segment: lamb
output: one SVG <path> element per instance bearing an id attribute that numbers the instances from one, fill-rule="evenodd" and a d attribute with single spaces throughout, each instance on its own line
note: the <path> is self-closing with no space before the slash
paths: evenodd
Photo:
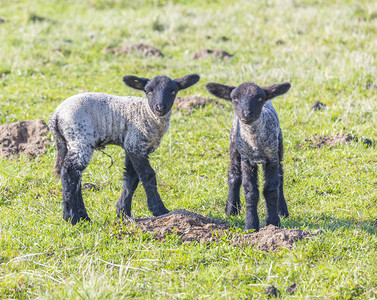
<path id="1" fill-rule="evenodd" d="M 205 86 L 209 92 L 217 97 L 231 101 L 234 107 L 233 125 L 230 136 L 230 164 L 228 170 L 228 184 L 229 188 L 225 211 L 227 215 L 237 215 L 241 207 L 240 200 L 240 188 L 242 183 L 245 196 L 246 208 L 245 230 L 259 230 L 259 220 L 257 212 L 257 205 L 259 200 L 258 177 L 258 163 L 263 165 L 265 181 L 263 192 L 267 206 L 266 223 L 280 226 L 279 214 L 285 217 L 289 215 L 283 191 L 283 171 L 281 162 L 283 158 L 283 139 L 278 117 L 270 99 L 285 93 L 290 89 L 290 83 L 283 83 L 260 87 L 250 82 L 245 82 L 237 87 L 224 85 L 216 83 L 209 83 Z"/>
<path id="2" fill-rule="evenodd" d="M 155 217 L 170 212 L 164 205 L 157 190 L 156 174 L 149 162 L 149 154 L 156 150 L 169 126 L 172 106 L 178 91 L 189 87 L 199 81 L 200 77 L 196 74 L 190 74 L 173 80 L 166 76 L 157 76 L 151 79 L 129 76 L 124 76 L 123 81 L 128 86 L 145 92 L 148 99 L 136 97 L 123 97 L 101 93 L 82 93 L 68 98 L 59 105 L 50 118 L 49 123 L 50 130 L 55 139 L 57 147 L 57 157 L 55 165 L 55 172 L 61 177 L 63 193 L 63 218 L 74 225 L 81 220 L 90 220 L 84 205 L 81 189 L 81 183 L 82 173 L 87 166 L 95 149 L 100 149 L 110 144 L 120 146 L 124 149 L 126 154 L 123 191 L 116 205 L 118 217 L 131 216 L 131 204 L 133 195 L 140 180 L 146 192 L 148 207 Z"/>

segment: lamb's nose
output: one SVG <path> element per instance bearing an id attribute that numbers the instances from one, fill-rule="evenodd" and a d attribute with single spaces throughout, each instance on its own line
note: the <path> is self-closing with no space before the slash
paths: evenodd
<path id="1" fill-rule="evenodd" d="M 244 118 L 246 118 L 250 117 L 252 113 L 248 110 L 243 110 L 242 113 Z"/>
<path id="2" fill-rule="evenodd" d="M 157 104 L 156 106 L 156 110 L 160 112 L 162 112 L 165 108 L 166 106 L 163 104 Z"/>

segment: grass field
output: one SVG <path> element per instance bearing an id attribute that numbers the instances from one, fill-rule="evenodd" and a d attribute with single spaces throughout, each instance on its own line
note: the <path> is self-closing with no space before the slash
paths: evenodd
<path id="1" fill-rule="evenodd" d="M 6 21 L 0 24 L 0 124 L 40 118 L 46 121 L 58 104 L 71 95 L 86 91 L 97 91 L 121 95 L 143 95 L 124 86 L 121 79 L 126 74 L 150 77 L 160 74 L 176 77 L 195 72 L 201 75 L 200 83 L 179 94 L 209 96 L 204 85 L 210 81 L 236 85 L 249 80 L 261 85 L 290 81 L 293 87 L 286 95 L 273 101 L 280 118 L 285 148 L 285 192 L 291 216 L 282 220 L 282 227 L 324 231 L 312 239 L 299 242 L 293 250 L 266 253 L 250 247 L 232 247 L 225 241 L 209 245 L 183 244 L 174 235 L 161 244 L 146 233 L 118 240 L 113 234 L 118 231 L 113 225 L 116 220 L 115 203 L 121 192 L 124 154 L 121 148 L 109 147 L 105 150 L 115 161 L 110 169 L 110 158 L 97 151 L 82 179 L 102 188 L 99 192 L 84 191 L 84 199 L 92 222 L 73 226 L 62 220 L 61 181 L 53 176 L 54 146 L 45 155 L 32 159 L 24 156 L 0 160 L 0 298 L 81 299 L 163 298 L 178 299 L 263 298 L 267 286 L 273 285 L 280 290 L 282 298 L 366 299 L 377 298 L 377 228 L 372 225 L 377 216 L 377 148 L 354 142 L 333 147 L 312 148 L 303 140 L 312 134 L 329 135 L 342 132 L 377 141 L 377 1 L 265 0 L 170 1 L 166 0 L 1 1 L 0 5 L 0 17 Z M 183 208 L 205 215 L 227 220 L 236 228 L 243 229 L 245 210 L 237 217 L 227 218 L 224 213 L 227 190 L 228 141 L 232 120 L 232 105 L 225 102 L 225 109 L 214 105 L 185 114 L 174 109 L 170 129 L 159 148 L 150 158 L 157 175 L 161 197 L 170 210 Z M 121 57 L 103 50 L 109 47 L 123 46 L 141 42 L 159 48 L 166 56 L 146 58 L 136 53 Z M 221 49 L 236 55 L 227 62 L 211 58 L 193 60 L 191 55 L 204 48 Z M 133 200 L 133 215 L 150 217 L 143 189 L 140 185 Z M 328 110 L 313 112 L 310 107 L 315 100 L 327 103 Z M 293 295 L 286 294 L 285 288 L 294 283 L 299 287 Z M 261 198 L 259 212 L 262 220 L 265 215 L 265 206 Z"/>

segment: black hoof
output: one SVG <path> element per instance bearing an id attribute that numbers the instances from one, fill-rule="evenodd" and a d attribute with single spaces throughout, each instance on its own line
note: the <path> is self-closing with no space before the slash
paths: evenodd
<path id="1" fill-rule="evenodd" d="M 225 212 L 227 216 L 234 216 L 239 214 L 240 208 L 237 207 L 232 205 L 230 205 L 226 207 Z"/>
<path id="2" fill-rule="evenodd" d="M 288 211 L 279 211 L 279 216 L 286 218 L 290 217 L 289 216 L 289 215 Z"/>
<path id="3" fill-rule="evenodd" d="M 170 212 L 169 210 L 164 207 L 162 208 L 158 208 L 160 209 L 153 210 L 152 214 L 156 217 L 163 215 L 164 215 Z"/>
<path id="4" fill-rule="evenodd" d="M 266 219 L 266 223 L 267 227 L 269 225 L 273 225 L 279 227 L 281 226 L 280 219 L 279 217 L 275 218 L 268 218 Z"/>
<path id="5" fill-rule="evenodd" d="M 131 218 L 131 212 L 127 212 L 127 211 L 123 209 L 118 209 L 117 207 L 117 217 L 121 219 L 126 219 Z"/>
<path id="6" fill-rule="evenodd" d="M 91 222 L 91 220 L 89 216 L 87 214 L 86 216 L 82 216 L 81 215 L 80 220 L 87 222 Z"/>

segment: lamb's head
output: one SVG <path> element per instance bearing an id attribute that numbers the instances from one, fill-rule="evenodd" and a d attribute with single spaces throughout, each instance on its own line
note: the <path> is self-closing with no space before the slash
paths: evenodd
<path id="1" fill-rule="evenodd" d="M 143 90 L 147 96 L 149 105 L 154 114 L 158 116 L 163 116 L 167 114 L 171 109 L 178 91 L 189 87 L 195 84 L 200 79 L 199 75 L 195 74 L 190 74 L 179 78 L 171 79 L 166 76 L 157 76 L 151 79 L 137 77 L 132 75 L 124 76 L 123 79 L 124 83 L 128 86 L 139 90 Z"/>
<path id="2" fill-rule="evenodd" d="M 207 83 L 206 87 L 209 92 L 215 96 L 224 99 L 231 101 L 233 105 L 238 118 L 245 124 L 250 124 L 259 118 L 263 107 L 266 102 L 271 99 L 287 92 L 291 86 L 288 82 L 261 87 L 251 82 L 245 82 L 236 87 L 224 85 L 216 83 Z"/>

